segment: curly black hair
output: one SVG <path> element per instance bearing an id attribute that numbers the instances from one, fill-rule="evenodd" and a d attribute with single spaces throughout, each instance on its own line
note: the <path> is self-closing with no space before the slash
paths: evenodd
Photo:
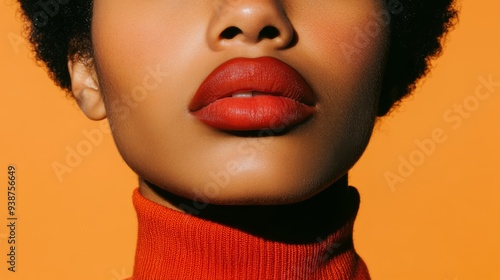
<path id="1" fill-rule="evenodd" d="M 378 115 L 382 116 L 388 113 L 395 104 L 414 90 L 418 81 L 429 72 L 430 61 L 441 54 L 443 38 L 456 22 L 458 14 L 454 0 L 385 0 L 391 15 L 390 25 L 391 31 L 391 42 L 380 99 Z M 67 65 L 67 57 L 84 59 L 92 57 L 92 46 L 90 34 L 93 2 L 90 0 L 19 0 L 26 23 L 25 32 L 31 43 L 37 59 L 44 63 L 50 76 L 57 85 L 69 93 L 71 89 L 71 83 Z"/>

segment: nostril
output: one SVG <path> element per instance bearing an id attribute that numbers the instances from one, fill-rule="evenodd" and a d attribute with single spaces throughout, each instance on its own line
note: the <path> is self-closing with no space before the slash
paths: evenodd
<path id="1" fill-rule="evenodd" d="M 259 33 L 257 38 L 254 38 L 251 33 L 246 34 L 250 38 L 257 39 L 255 40 L 259 41 L 263 39 L 274 39 L 280 36 L 281 34 L 279 30 L 276 27 L 272 26 L 265 26 L 265 27 L 261 29 Z M 245 34 L 243 30 L 235 26 L 230 26 L 223 30 L 220 34 L 220 39 L 232 39 L 239 35 L 240 34 Z"/>
<path id="2" fill-rule="evenodd" d="M 233 26 L 226 28 L 222 33 L 221 31 L 220 37 L 226 39 L 231 39 L 238 35 L 238 34 L 243 33 L 239 28 Z"/>
<path id="3" fill-rule="evenodd" d="M 259 38 L 264 38 L 273 39 L 279 36 L 280 34 L 279 30 L 276 27 L 272 26 L 266 26 L 261 30 L 259 34 Z"/>

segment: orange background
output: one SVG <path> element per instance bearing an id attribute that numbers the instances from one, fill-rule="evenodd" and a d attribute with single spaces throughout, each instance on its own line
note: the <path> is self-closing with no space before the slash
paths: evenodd
<path id="1" fill-rule="evenodd" d="M 479 102 L 456 130 L 442 116 L 456 104 L 468 102 L 471 107 L 480 75 L 500 82 L 500 36 L 499 3 L 495 1 L 463 1 L 459 27 L 449 37 L 444 55 L 436 62 L 432 73 L 405 104 L 377 125 L 373 138 L 366 152 L 350 174 L 350 183 L 360 190 L 362 202 L 354 233 L 356 248 L 368 265 L 373 279 L 406 280 L 418 279 L 433 280 L 500 280 L 500 117 L 500 87 L 488 98 Z M 0 50 L 1 71 L 0 118 L 0 218 L 0 279 L 88 279 L 119 280 L 131 275 L 135 248 L 136 220 L 131 201 L 132 190 L 136 187 L 136 179 L 118 154 L 110 134 L 100 127 L 100 123 L 89 121 L 63 93 L 53 85 L 43 70 L 35 65 L 25 43 L 20 37 L 21 23 L 13 0 L 1 3 Z M 7 272 L 7 229 L 6 225 L 7 167 L 10 163 L 16 165 L 18 178 L 17 273 Z M 419 148 L 416 143 L 430 137 L 435 129 L 441 129 L 446 137 L 407 174 L 391 188 L 385 177 L 386 172 L 398 174 L 401 158 L 417 160 Z M 59 180 L 52 168 L 54 162 L 65 163 L 68 149 L 76 149 L 86 141 L 85 132 L 103 134 L 103 140 L 94 143 L 86 156 Z"/>

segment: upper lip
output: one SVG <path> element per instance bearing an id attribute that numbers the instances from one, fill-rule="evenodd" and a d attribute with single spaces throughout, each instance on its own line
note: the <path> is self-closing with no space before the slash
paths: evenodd
<path id="1" fill-rule="evenodd" d="M 300 74 L 290 66 L 279 60 L 271 57 L 261 57 L 257 58 L 234 58 L 224 63 L 211 72 L 202 83 L 195 94 L 189 105 L 189 111 L 196 111 L 222 98 L 229 97 L 235 93 L 248 92 L 255 92 L 288 98 L 309 105 L 314 105 L 315 101 L 314 95 L 311 88 Z"/>

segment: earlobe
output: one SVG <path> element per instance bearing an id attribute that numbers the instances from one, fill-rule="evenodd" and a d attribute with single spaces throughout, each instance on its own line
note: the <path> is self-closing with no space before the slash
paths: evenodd
<path id="1" fill-rule="evenodd" d="M 87 64 L 75 58 L 76 59 L 68 59 L 68 68 L 71 79 L 72 93 L 80 108 L 89 119 L 96 120 L 101 120 L 106 118 L 106 114 L 103 97 L 100 91 L 98 82 L 94 67 Z"/>

